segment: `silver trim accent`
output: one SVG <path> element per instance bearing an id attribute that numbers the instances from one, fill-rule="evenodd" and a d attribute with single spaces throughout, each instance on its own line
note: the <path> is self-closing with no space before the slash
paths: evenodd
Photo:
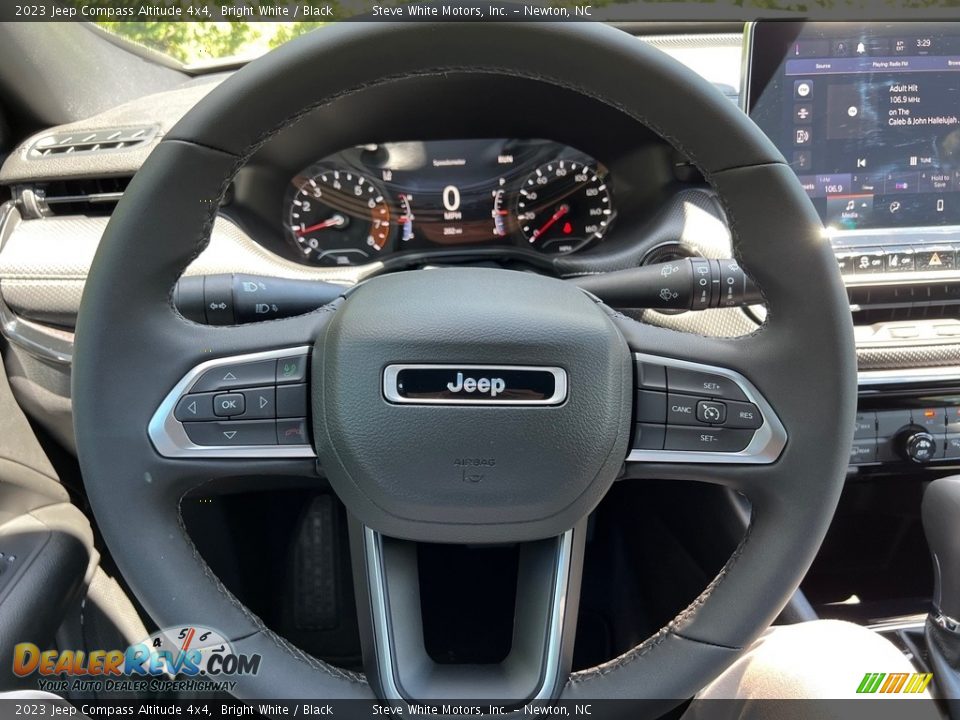
<path id="1" fill-rule="evenodd" d="M 927 616 L 925 613 L 915 614 L 881 619 L 873 621 L 866 628 L 878 633 L 893 632 L 908 630 L 923 630 Z"/>
<path id="2" fill-rule="evenodd" d="M 746 448 L 736 452 L 720 452 L 632 449 L 627 457 L 627 462 L 652 462 L 726 464 L 770 464 L 778 458 L 786 444 L 787 434 L 774 410 L 756 388 L 742 375 L 729 369 L 688 361 L 641 353 L 634 353 L 636 360 L 660 365 L 711 373 L 733 380 L 744 393 L 749 401 L 759 408 L 764 421 Z M 706 430 L 716 426 L 701 426 Z"/>
<path id="3" fill-rule="evenodd" d="M 566 531 L 561 537 L 556 560 L 553 595 L 550 612 L 545 664 L 542 683 L 533 701 L 552 699 L 552 689 L 560 687 L 560 659 L 564 619 L 566 611 L 566 601 L 572 557 L 573 537 L 574 529 Z"/>
<path id="4" fill-rule="evenodd" d="M 384 369 L 382 387 L 384 396 L 388 401 L 400 404 L 504 407 L 505 406 L 546 406 L 562 404 L 566 399 L 568 390 L 567 373 L 563 368 L 551 366 L 527 366 L 452 364 L 391 364 Z M 471 370 L 525 372 L 547 372 L 554 376 L 555 384 L 554 393 L 548 398 L 537 400 L 470 399 L 411 398 L 401 395 L 398 390 L 398 374 L 404 370 Z"/>
<path id="5" fill-rule="evenodd" d="M 848 287 L 870 286 L 915 285 L 925 286 L 930 284 L 954 282 L 960 279 L 960 271 L 912 271 L 914 272 L 894 273 L 881 272 L 870 274 L 842 274 L 844 284 Z M 952 303 L 948 300 L 934 300 L 923 303 L 931 305 L 945 305 Z M 838 252 L 839 248 L 834 248 L 834 253 Z"/>
<path id="6" fill-rule="evenodd" d="M 858 376 L 858 385 L 870 387 L 879 385 L 902 384 L 915 384 L 935 382 L 960 382 L 960 366 L 935 367 L 906 369 L 876 370 L 859 371 Z"/>
<path id="7" fill-rule="evenodd" d="M 73 349 L 74 345 L 71 333 L 46 327 L 21 318 L 14 313 L 7 305 L 0 294 L 0 332 L 11 343 L 21 348 L 31 355 L 37 358 L 68 366 L 72 363 Z"/>
<path id="8" fill-rule="evenodd" d="M 273 359 L 309 353 L 310 346 L 303 346 L 216 358 L 205 362 L 194 367 L 174 386 L 161 403 L 148 424 L 148 434 L 158 453 L 165 457 L 220 458 L 307 458 L 316 456 L 311 445 L 301 445 L 200 446 L 193 443 L 186 434 L 182 423 L 175 418 L 174 412 L 179 399 L 190 390 L 200 376 L 209 369 L 229 364 Z"/>
<path id="9" fill-rule="evenodd" d="M 386 585 L 383 568 L 381 534 L 364 525 L 364 555 L 369 588 L 376 659 L 380 673 L 380 682 L 386 701 L 416 701 L 416 698 L 403 698 L 396 683 L 395 664 L 388 617 Z M 537 694 L 527 702 L 553 699 L 553 688 L 559 687 L 560 657 L 564 616 L 566 609 L 566 597 L 572 560 L 573 532 L 573 528 L 560 536 L 549 622 L 544 669 Z"/>
<path id="10" fill-rule="evenodd" d="M 750 79 L 752 74 L 753 56 L 753 46 L 755 31 L 755 27 L 758 21 L 748 21 L 744 28 L 742 42 L 741 79 L 739 91 L 738 104 L 742 112 L 749 116 Z"/>
<path id="11" fill-rule="evenodd" d="M 34 357 L 63 365 L 71 365 L 73 350 L 73 334 L 66 331 L 47 327 L 19 317 L 7 304 L 3 298 L 2 288 L 0 288 L 0 333 L 11 343 L 24 350 Z M 0 253 L 4 247 L 16 221 L 21 219 L 15 202 L 11 200 L 0 204 Z"/>
<path id="12" fill-rule="evenodd" d="M 922 243 L 916 244 L 934 245 L 940 242 L 950 242 L 960 240 L 960 225 L 945 225 L 941 226 L 898 226 L 879 228 L 865 228 L 852 230 L 836 228 L 825 228 L 825 234 L 831 241 L 835 239 L 841 240 L 848 239 L 858 240 L 875 236 L 883 237 L 888 236 L 952 236 L 933 239 L 924 239 Z M 834 249 L 844 250 L 849 246 L 842 245 Z M 848 249 L 855 250 L 858 245 L 851 245 Z M 878 246 L 883 247 L 886 243 L 881 242 Z M 898 240 L 895 244 L 901 244 Z"/>
<path id="13" fill-rule="evenodd" d="M 960 621 L 959 621 L 938 611 L 930 614 L 931 621 L 943 629 L 952 633 L 960 634 Z"/>

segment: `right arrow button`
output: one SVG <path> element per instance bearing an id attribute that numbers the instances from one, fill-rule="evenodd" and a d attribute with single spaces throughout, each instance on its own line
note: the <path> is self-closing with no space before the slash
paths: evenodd
<path id="1" fill-rule="evenodd" d="M 276 417 L 276 389 L 272 387 L 266 387 L 239 391 L 245 399 L 245 412 L 237 419 L 266 419 Z"/>

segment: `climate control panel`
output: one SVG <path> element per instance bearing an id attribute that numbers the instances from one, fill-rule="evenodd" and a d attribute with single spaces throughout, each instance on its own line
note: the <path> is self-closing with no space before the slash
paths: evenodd
<path id="1" fill-rule="evenodd" d="M 879 463 L 904 463 L 923 464 L 940 461 L 960 461 L 960 398 L 943 398 L 930 404 L 859 411 L 856 420 L 855 431 L 850 460 L 851 465 L 865 465 Z"/>

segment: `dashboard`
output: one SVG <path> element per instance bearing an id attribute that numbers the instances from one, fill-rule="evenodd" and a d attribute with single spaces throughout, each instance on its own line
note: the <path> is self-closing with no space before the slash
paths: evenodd
<path id="1" fill-rule="evenodd" d="M 574 93 L 543 92 L 521 79 L 466 75 L 387 84 L 370 95 L 370 106 L 349 95 L 308 115 L 264 142 L 239 170 L 223 200 L 206 248 L 187 269 L 186 276 L 254 275 L 349 286 L 381 272 L 460 263 L 506 267 L 566 277 L 593 275 L 686 256 L 730 258 L 730 232 L 720 204 L 700 172 L 662 137 L 611 107 Z M 891 430 L 881 420 L 890 409 L 901 419 L 956 404 L 960 318 L 960 24 L 759 22 L 737 33 L 638 37 L 690 65 L 746 110 L 784 154 L 823 220 L 849 292 L 863 384 L 880 389 L 895 381 L 951 386 L 951 401 L 937 391 L 895 400 L 878 391 L 867 411 L 855 464 L 881 463 L 898 456 L 902 422 Z M 227 78 L 227 73 L 196 79 L 169 93 L 156 94 L 72 125 L 49 128 L 25 140 L 3 162 L 0 181 L 14 200 L 0 207 L 0 318 L 11 345 L 42 353 L 36 375 L 43 380 L 49 362 L 69 369 L 75 320 L 87 273 L 112 209 L 139 166 L 188 109 Z M 645 322 L 708 336 L 736 336 L 754 332 L 762 314 L 734 309 L 672 314 L 625 308 Z M 141 144 L 110 150 L 68 146 L 79 130 L 110 134 L 129 126 L 148 129 Z M 535 108 L 536 112 L 476 112 L 476 104 L 449 99 L 448 83 L 469 83 L 474 98 L 496 97 L 501 108 Z M 67 445 L 73 438 L 68 416 L 56 407 L 45 409 Z M 406 103 L 413 82 L 429 113 Z M 562 118 L 545 138 L 540 116 Z M 387 135 L 376 108 L 392 108 Z M 62 374 L 56 393 L 69 395 L 69 373 Z M 55 155 L 46 144 L 52 136 L 65 144 Z M 947 445 L 941 432 L 935 446 L 945 453 Z"/>
<path id="2" fill-rule="evenodd" d="M 345 149 L 308 166 L 292 179 L 284 201 L 283 223 L 287 236 L 304 261 L 323 266 L 362 265 L 396 252 L 487 246 L 503 246 L 549 254 L 569 254 L 601 241 L 617 216 L 606 168 L 584 152 L 550 140 L 513 138 L 412 141 L 362 145 Z"/>

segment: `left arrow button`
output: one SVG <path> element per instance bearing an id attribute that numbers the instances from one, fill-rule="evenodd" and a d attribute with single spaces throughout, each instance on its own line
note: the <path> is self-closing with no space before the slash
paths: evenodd
<path id="1" fill-rule="evenodd" d="M 174 415 L 176 419 L 182 422 L 212 420 L 216 418 L 214 411 L 213 401 L 214 393 L 203 393 L 201 394 L 193 394 L 187 395 L 181 398 L 176 407 Z"/>

